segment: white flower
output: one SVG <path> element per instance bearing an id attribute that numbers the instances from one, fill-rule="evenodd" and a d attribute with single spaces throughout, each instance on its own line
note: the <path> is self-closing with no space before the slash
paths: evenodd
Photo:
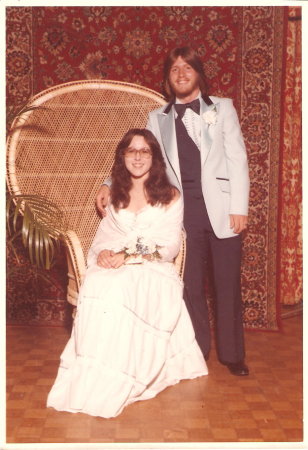
<path id="1" fill-rule="evenodd" d="M 215 125 L 217 121 L 217 114 L 216 107 L 215 109 L 209 110 L 205 112 L 204 112 L 202 116 L 205 122 L 209 125 Z"/>
<path id="2" fill-rule="evenodd" d="M 136 253 L 137 250 L 136 245 L 136 241 L 132 241 L 128 243 L 126 249 L 126 253 L 128 254 L 132 254 Z"/>
<path id="3" fill-rule="evenodd" d="M 149 254 L 153 254 L 156 251 L 157 247 L 155 243 L 151 241 L 149 241 L 147 245 L 147 249 Z"/>

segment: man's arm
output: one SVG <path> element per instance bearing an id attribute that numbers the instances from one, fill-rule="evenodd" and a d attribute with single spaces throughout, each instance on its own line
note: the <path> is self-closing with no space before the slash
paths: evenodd
<path id="1" fill-rule="evenodd" d="M 228 175 L 229 175 L 231 195 L 230 204 L 230 215 L 239 216 L 248 216 L 249 186 L 249 173 L 246 148 L 242 134 L 238 117 L 232 101 L 232 99 L 224 104 L 224 121 L 223 125 L 224 145 Z"/>
<path id="2" fill-rule="evenodd" d="M 224 132 L 224 144 L 227 161 L 227 167 L 229 175 L 231 188 L 230 217 L 230 227 L 237 235 L 247 228 L 248 216 L 249 182 L 249 174 L 246 149 L 240 126 L 239 120 L 235 109 L 231 100 L 225 105 Z"/>
<path id="3" fill-rule="evenodd" d="M 96 207 L 99 212 L 103 218 L 106 214 L 105 207 L 107 206 L 110 194 L 110 184 L 104 184 L 110 180 L 111 179 L 107 179 L 106 182 L 105 181 L 103 185 L 101 185 L 96 195 Z"/>

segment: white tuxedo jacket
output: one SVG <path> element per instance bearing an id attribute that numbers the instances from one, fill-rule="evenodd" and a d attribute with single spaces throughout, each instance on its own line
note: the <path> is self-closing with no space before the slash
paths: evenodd
<path id="1" fill-rule="evenodd" d="M 230 214 L 248 215 L 249 187 L 249 175 L 246 150 L 237 114 L 231 99 L 209 96 L 213 103 L 209 107 L 202 99 L 200 112 L 201 122 L 201 179 L 203 195 L 211 223 L 216 236 L 220 238 L 232 237 L 236 235 L 230 228 Z M 166 113 L 167 105 L 150 112 L 147 128 L 151 130 L 160 143 L 164 156 L 170 181 L 174 185 L 182 192 L 180 170 L 173 107 Z M 204 116 L 205 112 L 212 110 L 217 123 L 208 124 Z"/>

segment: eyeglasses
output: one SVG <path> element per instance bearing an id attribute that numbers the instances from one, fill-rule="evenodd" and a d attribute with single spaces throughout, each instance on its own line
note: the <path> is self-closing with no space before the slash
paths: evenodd
<path id="1" fill-rule="evenodd" d="M 147 159 L 149 159 L 152 155 L 151 149 L 147 148 L 136 149 L 132 148 L 127 148 L 124 152 L 125 157 L 130 158 L 135 158 L 139 153 L 140 157 L 140 158 Z"/>

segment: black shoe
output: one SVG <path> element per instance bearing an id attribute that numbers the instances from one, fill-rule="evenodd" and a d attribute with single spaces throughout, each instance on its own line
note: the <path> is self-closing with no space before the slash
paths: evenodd
<path id="1" fill-rule="evenodd" d="M 230 363 L 226 364 L 226 365 L 231 373 L 234 375 L 239 376 L 245 376 L 249 375 L 249 370 L 248 368 L 243 361 L 239 361 L 238 363 Z"/>

